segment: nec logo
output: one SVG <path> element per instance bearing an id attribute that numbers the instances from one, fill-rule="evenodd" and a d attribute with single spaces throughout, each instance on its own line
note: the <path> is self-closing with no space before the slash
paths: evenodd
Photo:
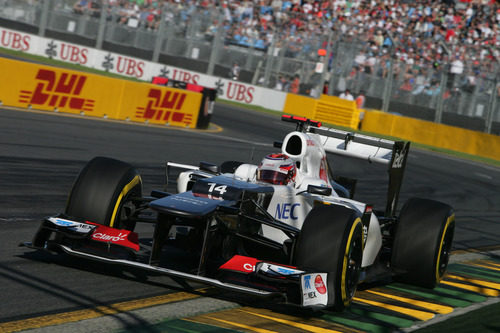
<path id="1" fill-rule="evenodd" d="M 282 204 L 277 204 L 275 216 L 276 219 L 281 220 L 287 220 L 289 219 L 296 220 L 299 218 L 298 217 L 295 213 L 295 209 L 301 205 L 298 203 L 291 204 L 289 203 L 284 203 Z"/>
<path id="2" fill-rule="evenodd" d="M 51 70 L 40 69 L 36 75 L 35 79 L 39 81 L 34 91 L 21 90 L 19 96 L 19 102 L 34 105 L 47 105 L 56 108 L 63 108 L 68 107 L 71 109 L 81 111 L 92 111 L 94 107 L 94 99 L 89 99 L 81 98 L 80 95 L 87 79 L 85 75 L 62 73 L 58 76 L 57 73 Z"/>
<path id="3" fill-rule="evenodd" d="M 171 121 L 179 123 L 184 123 L 186 126 L 192 123 L 192 115 L 175 110 L 181 110 L 187 95 L 186 93 L 168 90 L 164 92 L 159 89 L 150 89 L 148 95 L 149 100 L 146 107 L 137 107 L 136 117 L 140 118 L 169 122 Z"/>

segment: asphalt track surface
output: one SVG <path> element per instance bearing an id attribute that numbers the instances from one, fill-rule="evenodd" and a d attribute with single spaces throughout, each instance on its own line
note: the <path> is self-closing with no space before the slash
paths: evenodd
<path id="1" fill-rule="evenodd" d="M 119 270 L 97 263 L 49 254 L 18 247 L 19 242 L 30 241 L 43 217 L 63 211 L 67 195 L 80 169 L 94 156 L 108 156 L 126 161 L 137 167 L 143 177 L 145 193 L 162 186 L 165 161 L 171 161 L 197 165 L 200 160 L 218 163 L 229 160 L 258 163 L 265 154 L 275 151 L 271 142 L 282 139 L 294 126 L 281 122 L 278 117 L 217 104 L 212 120 L 221 130 L 199 131 L 141 125 L 43 113 L 0 109 L 0 296 L 0 324 L 46 315 L 62 313 L 185 291 L 181 285 L 166 277 L 156 276 L 145 278 L 139 272 Z M 498 248 L 500 244 L 500 168 L 413 148 L 410 153 L 400 199 L 400 205 L 409 197 L 427 197 L 448 203 L 455 208 L 457 225 L 453 250 Z M 336 174 L 360 178 L 356 198 L 384 208 L 387 175 L 384 167 L 333 157 L 330 161 Z M 209 302 L 196 305 L 208 310 L 233 306 L 235 299 L 229 298 L 216 305 Z M 142 319 L 131 314 L 124 320 L 141 324 Z M 182 316 L 181 306 L 176 306 L 171 310 Z"/>

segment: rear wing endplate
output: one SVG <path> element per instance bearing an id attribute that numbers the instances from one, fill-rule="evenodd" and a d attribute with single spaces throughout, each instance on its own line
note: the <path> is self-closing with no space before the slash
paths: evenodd
<path id="1" fill-rule="evenodd" d="M 406 141 L 393 141 L 339 130 L 323 127 L 314 128 L 310 126 L 309 131 L 318 134 L 326 152 L 329 153 L 366 160 L 371 163 L 378 163 L 388 165 L 389 183 L 387 197 L 387 202 L 385 212 L 385 217 L 390 217 L 394 216 L 403 179 L 406 162 L 409 152 L 410 142 Z"/>

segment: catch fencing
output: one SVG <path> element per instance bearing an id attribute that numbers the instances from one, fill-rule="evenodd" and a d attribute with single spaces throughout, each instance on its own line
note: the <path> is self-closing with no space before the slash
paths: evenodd
<path id="1" fill-rule="evenodd" d="M 99 6 L 79 12 L 73 8 L 77 0 L 0 0 L 0 25 L 37 34 L 44 37 L 59 39 L 107 51 L 117 52 L 147 60 L 171 65 L 209 75 L 230 78 L 233 65 L 241 68 L 237 81 L 273 89 L 285 89 L 296 76 L 300 82 L 298 94 L 319 97 L 323 91 L 331 95 L 336 95 L 349 88 L 355 97 L 362 93 L 366 95 L 365 108 L 382 110 L 407 116 L 489 133 L 500 134 L 500 97 L 499 64 L 495 61 L 478 61 L 466 64 L 457 72 L 451 70 L 456 50 L 442 47 L 449 60 L 437 65 L 417 60 L 413 63 L 400 57 L 396 48 L 384 49 L 383 53 L 371 54 L 368 44 L 356 34 L 342 33 L 334 26 L 329 34 L 310 34 L 302 37 L 290 36 L 285 37 L 286 31 L 276 31 L 273 38 L 263 43 L 260 36 L 255 36 L 244 42 L 227 27 L 227 18 L 221 8 L 211 8 L 172 2 L 166 4 L 161 16 L 149 17 L 142 15 L 124 20 L 120 6 L 110 6 L 108 1 L 98 1 Z M 319 56 L 319 49 L 326 49 L 326 56 Z"/>

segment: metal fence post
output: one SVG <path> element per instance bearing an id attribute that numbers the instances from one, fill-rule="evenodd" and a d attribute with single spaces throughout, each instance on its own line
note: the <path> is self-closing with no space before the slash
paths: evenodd
<path id="1" fill-rule="evenodd" d="M 329 59 L 333 52 L 332 40 L 333 38 L 333 32 L 331 29 L 328 36 L 328 40 L 326 49 L 327 51 L 324 59 L 323 60 L 323 70 L 321 74 L 321 80 L 318 88 L 319 90 L 319 95 L 323 94 L 324 85 L 326 77 L 328 70 L 328 63 Z"/>
<path id="2" fill-rule="evenodd" d="M 495 78 L 493 82 L 492 92 L 491 93 L 488 105 L 488 113 L 485 122 L 485 132 L 489 134 L 491 134 L 491 129 L 493 120 L 493 116 L 496 110 L 497 101 L 498 97 L 497 94 L 498 75 L 495 75 Z"/>
<path id="3" fill-rule="evenodd" d="M 446 88 L 448 76 L 446 67 L 442 69 L 440 84 L 440 88 L 437 105 L 436 109 L 434 122 L 439 123 L 441 123 L 444 103 L 444 96 Z"/>
<path id="4" fill-rule="evenodd" d="M 166 5 L 164 5 L 163 9 L 161 12 L 160 23 L 159 21 L 158 30 L 156 36 L 154 48 L 152 58 L 152 62 L 158 63 L 159 59 L 159 58 L 161 51 L 162 44 L 165 33 L 165 13 Z"/>
<path id="5" fill-rule="evenodd" d="M 440 84 L 440 90 L 435 114 L 435 118 L 434 122 L 441 123 L 444 104 L 444 96 L 447 84 L 448 78 L 448 73 L 451 68 L 451 65 L 448 58 L 448 63 L 443 63 Z M 439 41 L 439 45 L 449 58 L 453 54 L 451 52 L 448 48 L 443 41 Z"/>
<path id="6" fill-rule="evenodd" d="M 99 20 L 99 26 L 98 30 L 96 43 L 95 47 L 98 49 L 102 49 L 103 42 L 104 40 L 104 35 L 106 26 L 107 12 L 109 8 L 110 10 L 109 4 L 109 0 L 105 0 L 103 3 Z"/>
<path id="7" fill-rule="evenodd" d="M 392 47 L 391 49 L 391 59 L 390 57 L 388 72 L 386 82 L 384 86 L 383 99 L 382 111 L 384 112 L 388 112 L 389 110 L 390 98 L 391 100 L 392 92 L 393 74 L 394 60 L 392 56 Z"/>
<path id="8" fill-rule="evenodd" d="M 195 46 L 193 46 L 197 28 L 198 23 L 199 25 L 199 20 L 192 20 L 192 16 L 188 21 L 189 23 L 186 31 L 186 35 L 185 37 L 187 41 L 187 45 L 186 49 L 185 58 L 191 59 L 192 57 L 192 51 L 194 47 Z M 195 13 L 193 16 L 197 14 Z"/>
<path id="9" fill-rule="evenodd" d="M 43 2 L 42 11 L 40 20 L 39 31 L 39 36 L 43 37 L 45 36 L 45 32 L 48 24 L 48 19 L 51 2 L 53 0 L 46 0 L 44 1 Z"/>
<path id="10" fill-rule="evenodd" d="M 220 14 L 219 20 L 216 32 L 212 42 L 212 50 L 209 58 L 209 62 L 206 75 L 213 75 L 215 67 L 215 64 L 218 58 L 219 49 L 223 35 L 223 27 L 224 15 Z"/>
<path id="11" fill-rule="evenodd" d="M 263 85 L 267 87 L 269 86 L 272 68 L 272 65 L 274 61 L 274 55 L 276 43 L 276 38 L 273 38 L 269 51 L 266 56 L 266 62 Z"/>
<path id="12" fill-rule="evenodd" d="M 387 80 L 384 86 L 383 99 L 382 112 L 388 112 L 389 110 L 390 100 L 392 96 L 392 86 L 394 77 L 393 76 L 394 60 L 395 62 L 394 51 L 395 46 L 396 48 L 396 43 L 394 39 L 388 31 L 387 34 L 391 42 L 389 50 L 390 58 L 388 71 Z"/>

